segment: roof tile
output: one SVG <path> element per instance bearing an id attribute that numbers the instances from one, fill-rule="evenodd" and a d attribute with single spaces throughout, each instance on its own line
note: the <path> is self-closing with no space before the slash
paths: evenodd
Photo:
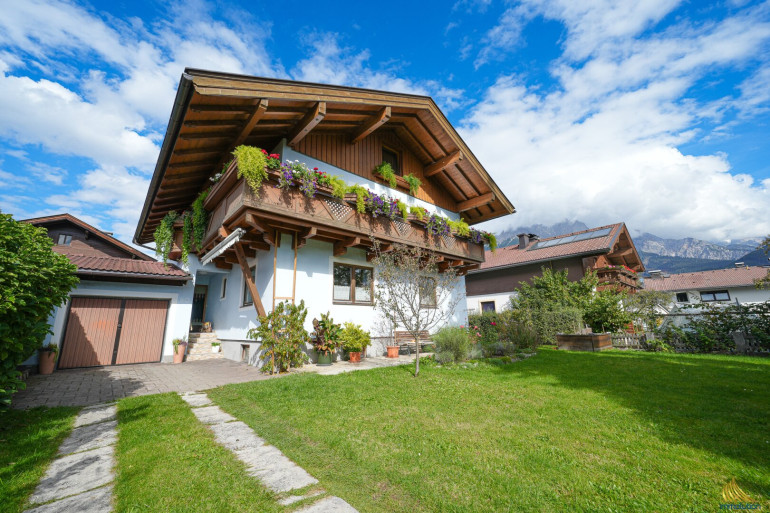
<path id="1" fill-rule="evenodd" d="M 649 290 L 668 291 L 681 291 L 705 289 L 723 287 L 754 286 L 755 280 L 765 277 L 768 273 L 768 267 L 752 266 L 754 267 L 742 267 L 686 273 L 668 275 L 660 278 L 644 278 L 644 288 Z"/>
<path id="2" fill-rule="evenodd" d="M 109 273 L 132 274 L 139 276 L 153 276 L 179 278 L 186 278 L 188 274 L 174 265 L 164 266 L 163 262 L 136 260 L 112 257 L 99 257 L 80 255 L 67 255 L 71 262 L 77 266 L 79 271 L 96 271 Z"/>

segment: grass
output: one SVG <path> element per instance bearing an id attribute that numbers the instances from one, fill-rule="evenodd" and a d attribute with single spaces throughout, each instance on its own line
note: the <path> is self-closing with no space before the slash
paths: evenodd
<path id="1" fill-rule="evenodd" d="M 123 399 L 118 404 L 119 437 L 116 451 L 117 459 L 117 475 L 115 489 L 115 512 L 162 511 L 167 512 L 282 511 L 272 494 L 246 473 L 245 466 L 224 448 L 216 444 L 213 434 L 195 418 L 188 405 L 175 393 Z"/>
<path id="2" fill-rule="evenodd" d="M 536 357 L 512 364 L 490 363 L 449 367 L 427 366 L 415 380 L 406 366 L 332 376 L 302 375 L 217 388 L 208 395 L 224 409 L 242 420 L 322 482 L 323 487 L 363 511 L 718 511 L 722 487 L 734 477 L 741 488 L 767 508 L 770 495 L 770 360 L 728 356 L 657 354 L 632 352 L 576 353 L 543 349 Z"/>
<path id="3" fill-rule="evenodd" d="M 55 457 L 60 444 L 71 431 L 78 408 L 37 408 L 29 410 L 12 410 L 0 411 L 0 512 L 21 512 L 29 497 L 42 477 L 48 465 Z"/>

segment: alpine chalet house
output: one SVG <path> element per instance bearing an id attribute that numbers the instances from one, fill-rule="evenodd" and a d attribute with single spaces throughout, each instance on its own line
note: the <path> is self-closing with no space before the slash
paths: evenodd
<path id="1" fill-rule="evenodd" d="M 533 234 L 519 234 L 519 244 L 501 248 L 495 253 L 487 252 L 485 262 L 476 270 L 471 271 L 466 278 L 467 306 L 470 312 L 500 311 L 506 307 L 521 282 L 529 282 L 533 277 L 541 275 L 543 267 L 558 271 L 567 270 L 568 279 L 575 281 L 582 279 L 591 270 L 595 271 L 599 280 L 599 289 L 611 286 L 620 288 L 632 293 L 642 287 L 637 274 L 645 270 L 624 222 L 542 239 Z"/>
<path id="2" fill-rule="evenodd" d="M 484 233 L 467 226 L 514 212 L 509 202 L 430 97 L 186 69 L 181 79 L 168 127 L 134 239 L 138 243 L 158 242 L 169 251 L 169 258 L 185 264 L 194 281 L 194 298 L 189 307 L 191 321 L 210 322 L 228 358 L 256 363 L 258 347 L 246 337 L 248 330 L 280 301 L 305 302 L 308 313 L 306 327 L 310 332 L 312 319 L 329 310 L 335 322 L 352 321 L 372 330 L 376 317 L 372 302 L 376 272 L 372 265 L 372 236 L 386 249 L 396 243 L 435 249 L 442 259 L 442 268 L 452 267 L 463 275 L 484 262 Z M 467 317 L 462 300 L 452 318 L 460 325 Z M 186 218 L 174 220 L 173 213 L 190 212 Z M 369 354 L 383 354 L 382 348 L 370 347 Z M 463 279 L 455 294 L 465 294 Z M 194 233 L 195 245 L 187 242 Z"/>

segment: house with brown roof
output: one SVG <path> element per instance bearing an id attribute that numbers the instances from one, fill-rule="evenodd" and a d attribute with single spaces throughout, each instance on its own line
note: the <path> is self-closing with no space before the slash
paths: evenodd
<path id="1" fill-rule="evenodd" d="M 495 252 L 487 251 L 483 262 L 478 269 L 470 271 L 466 277 L 467 307 L 470 312 L 500 311 L 508 305 L 511 297 L 522 282 L 530 282 L 533 277 L 541 275 L 544 267 L 559 271 L 566 270 L 569 280 L 578 281 L 589 271 L 596 271 L 600 288 L 611 286 L 622 288 L 632 293 L 640 288 L 638 273 L 644 271 L 644 266 L 624 222 L 542 239 L 533 234 L 519 234 L 519 244 L 500 248 Z"/>
<path id="2" fill-rule="evenodd" d="M 194 311 L 202 312 L 201 321 L 211 323 L 227 358 L 257 363 L 259 345 L 246 336 L 258 318 L 282 302 L 305 303 L 308 309 L 307 328 L 312 330 L 311 319 L 329 311 L 336 322 L 353 321 L 370 330 L 376 319 L 373 288 L 377 278 L 373 263 L 373 237 L 385 251 L 397 243 L 436 250 L 444 270 L 451 267 L 462 276 L 484 262 L 483 234 L 472 225 L 514 212 L 514 207 L 430 97 L 407 94 L 187 69 L 181 78 L 168 127 L 133 240 L 140 244 L 153 243 L 155 230 L 171 212 L 187 212 L 198 197 L 209 217 L 199 243 L 186 248 L 184 223 L 180 220 L 173 225 L 174 239 L 169 258 L 182 264 L 183 250 L 188 251 L 186 268 L 194 281 L 195 298 L 188 315 L 195 330 Z M 262 165 L 260 181 L 247 180 L 232 151 L 243 145 L 262 150 L 274 166 Z M 427 225 L 431 217 L 471 224 L 459 233 L 443 221 L 441 233 L 431 231 Z M 386 162 L 395 174 L 390 181 L 374 171 Z M 461 325 L 466 315 L 464 306 L 448 313 Z M 337 177 L 336 190 L 323 180 L 332 175 Z M 384 352 L 384 348 L 373 346 L 369 354 Z M 451 293 L 462 295 L 465 283 Z M 343 192 L 354 185 L 358 193 Z M 396 204 L 409 210 L 394 212 Z M 296 165 L 297 175 L 285 166 Z"/>
<path id="3" fill-rule="evenodd" d="M 700 303 L 724 303 L 728 302 L 749 303 L 770 301 L 770 289 L 758 289 L 755 285 L 756 281 L 768 275 L 769 266 L 749 266 L 737 265 L 733 268 L 675 274 L 668 274 L 657 271 L 651 272 L 649 277 L 644 278 L 644 289 L 670 292 L 672 303 L 681 308 L 691 304 Z"/>
<path id="4" fill-rule="evenodd" d="M 62 214 L 25 220 L 25 222 L 47 229 L 49 237 L 54 241 L 53 251 L 64 255 L 76 266 L 80 283 L 71 293 L 66 305 L 55 309 L 49 320 L 53 333 L 49 334 L 44 344 L 52 343 L 60 347 L 59 368 L 87 367 L 161 361 L 173 337 L 180 331 L 185 332 L 189 323 L 189 304 L 192 298 L 192 288 L 189 274 L 174 265 L 166 266 L 105 232 L 69 214 Z M 31 364 L 35 362 L 36 355 L 26 363 Z"/>

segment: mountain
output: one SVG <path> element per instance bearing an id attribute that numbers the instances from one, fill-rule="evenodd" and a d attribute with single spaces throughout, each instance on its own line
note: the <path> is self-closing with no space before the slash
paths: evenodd
<path id="1" fill-rule="evenodd" d="M 733 240 L 729 242 L 720 242 L 706 241 L 690 237 L 679 239 L 667 239 L 648 233 L 643 233 L 632 238 L 647 270 L 660 270 L 671 273 L 678 273 L 720 269 L 733 267 L 736 262 L 742 262 L 746 265 L 769 265 L 768 256 L 761 250 L 757 249 L 763 237 L 755 237 Z M 498 234 L 498 246 L 503 247 L 518 244 L 518 233 L 535 233 L 541 238 L 551 237 L 588 229 L 587 225 L 580 221 L 570 221 L 566 220 L 549 226 L 540 224 L 507 229 Z"/>

